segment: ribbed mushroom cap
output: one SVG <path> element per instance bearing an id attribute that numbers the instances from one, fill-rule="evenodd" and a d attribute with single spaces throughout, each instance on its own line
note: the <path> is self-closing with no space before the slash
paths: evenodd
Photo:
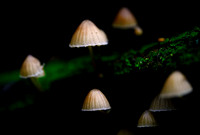
<path id="1" fill-rule="evenodd" d="M 149 111 L 153 112 L 166 111 L 170 111 L 175 110 L 175 108 L 171 100 L 172 99 L 160 98 L 159 94 L 158 96 L 155 97 L 152 102 L 150 106 Z"/>
<path id="2" fill-rule="evenodd" d="M 163 98 L 169 98 L 180 97 L 185 95 L 191 93 L 193 89 L 191 85 L 186 78 L 184 74 L 179 71 L 175 71 L 171 73 L 166 80 L 162 89 L 160 93 L 160 97 Z"/>
<path id="3" fill-rule="evenodd" d="M 23 78 L 36 77 L 40 77 L 44 76 L 44 73 L 43 66 L 41 65 L 39 60 L 31 55 L 28 55 L 24 61 L 21 67 L 20 72 L 20 77 Z"/>
<path id="4" fill-rule="evenodd" d="M 138 24 L 137 21 L 135 17 L 128 8 L 124 7 L 122 7 L 117 14 L 114 20 L 112 25 L 114 28 L 118 28 L 125 29 L 133 28 Z"/>
<path id="5" fill-rule="evenodd" d="M 92 89 L 87 95 L 85 99 L 82 107 L 82 111 L 91 111 L 106 110 L 111 109 L 111 107 L 106 97 L 105 96 L 100 90 L 96 89 Z"/>
<path id="6" fill-rule="evenodd" d="M 157 123 L 154 117 L 150 111 L 147 110 L 143 112 L 138 121 L 138 123 L 137 127 L 153 127 L 157 126 Z"/>
<path id="7" fill-rule="evenodd" d="M 108 44 L 108 40 L 106 35 L 104 31 L 99 29 L 92 21 L 88 20 L 84 20 L 78 27 L 74 33 L 71 40 L 69 47 L 73 48 L 74 47 L 80 47 L 95 46 L 106 45 Z"/>

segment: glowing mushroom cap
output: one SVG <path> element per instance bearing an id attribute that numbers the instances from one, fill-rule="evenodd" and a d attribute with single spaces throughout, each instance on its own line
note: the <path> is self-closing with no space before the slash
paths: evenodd
<path id="1" fill-rule="evenodd" d="M 150 111 L 147 110 L 143 112 L 138 121 L 137 127 L 153 127 L 157 126 L 157 123 L 154 117 Z"/>
<path id="2" fill-rule="evenodd" d="M 73 48 L 74 47 L 82 47 L 93 46 L 106 45 L 108 44 L 108 40 L 106 35 L 104 31 L 99 29 L 92 21 L 88 20 L 84 20 L 78 27 L 72 37 L 69 47 Z"/>
<path id="3" fill-rule="evenodd" d="M 114 28 L 118 28 L 125 29 L 133 28 L 138 24 L 136 19 L 135 17 L 128 8 L 124 7 L 122 7 L 119 11 L 114 20 L 112 25 Z"/>
<path id="4" fill-rule="evenodd" d="M 106 110 L 111 109 L 111 107 L 107 99 L 103 93 L 98 89 L 92 89 L 87 95 L 85 99 L 82 107 L 82 111 L 91 111 Z"/>
<path id="5" fill-rule="evenodd" d="M 172 72 L 166 80 L 162 89 L 160 93 L 160 97 L 163 98 L 169 98 L 180 97 L 185 95 L 191 93 L 193 89 L 191 85 L 186 78 L 185 75 L 184 75 L 179 71 L 175 71 L 173 72 Z"/>
<path id="6" fill-rule="evenodd" d="M 155 97 L 152 102 L 150 106 L 149 111 L 153 112 L 164 111 L 170 111 L 175 110 L 175 108 L 171 100 L 172 99 L 160 98 L 159 94 L 158 96 Z"/>
<path id="7" fill-rule="evenodd" d="M 23 78 L 37 77 L 41 77 L 45 75 L 44 74 L 43 65 L 41 65 L 39 60 L 31 55 L 28 55 L 24 61 L 21 67 L 20 72 L 20 77 Z"/>

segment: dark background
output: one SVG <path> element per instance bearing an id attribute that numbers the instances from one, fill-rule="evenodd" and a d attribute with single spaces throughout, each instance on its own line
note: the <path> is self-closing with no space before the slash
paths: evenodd
<path id="1" fill-rule="evenodd" d="M 29 54 L 31 54 L 41 60 L 41 62 L 47 63 L 50 59 L 55 57 L 66 60 L 84 55 L 88 55 L 88 49 L 73 49 L 68 47 L 72 35 L 79 24 L 85 19 L 89 19 L 95 23 L 98 27 L 104 30 L 108 37 L 109 43 L 103 53 L 108 54 L 114 52 L 122 52 L 132 48 L 138 49 L 143 45 L 157 41 L 157 37 L 170 37 L 182 32 L 192 29 L 195 26 L 200 24 L 198 4 L 186 1 L 181 3 L 165 2 L 157 2 L 135 1 L 109 3 L 102 1 L 84 2 L 75 1 L 65 2 L 36 2 L 24 2 L 6 3 L 2 5 L 1 18 L 1 51 L 0 55 L 1 65 L 1 72 L 19 69 L 25 57 Z M 1 114 L 1 118 L 6 127 L 12 125 L 12 127 L 18 127 L 18 131 L 24 131 L 25 128 L 36 132 L 40 130 L 50 133 L 53 132 L 76 134 L 80 132 L 83 134 L 115 134 L 122 128 L 126 128 L 137 134 L 170 134 L 183 133 L 188 130 L 193 133 L 197 131 L 197 125 L 194 124 L 196 117 L 199 121 L 198 113 L 194 104 L 198 104 L 198 92 L 180 99 L 174 100 L 179 109 L 177 112 L 165 112 L 155 115 L 161 126 L 156 128 L 144 129 L 136 129 L 137 121 L 143 111 L 148 109 L 151 100 L 156 96 L 168 74 L 149 72 L 135 73 L 131 79 L 131 75 L 115 77 L 111 76 L 104 79 L 93 79 L 94 75 L 76 76 L 57 81 L 53 83 L 50 91 L 40 95 L 35 104 L 27 108 Z M 95 87 L 100 89 L 107 96 L 112 108 L 111 112 L 107 114 L 99 112 L 80 112 L 81 106 L 87 92 Z M 112 28 L 112 23 L 117 13 L 121 7 L 128 7 L 135 16 L 144 32 L 141 37 L 131 36 L 132 30 L 123 31 Z M 184 73 L 187 73 L 189 80 L 195 80 L 192 84 L 195 90 L 199 89 L 198 81 L 193 78 L 198 76 L 193 72 L 189 72 L 192 68 L 185 68 Z M 22 88 L 19 82 L 11 89 L 15 91 L 13 95 L 17 94 L 16 89 Z M 28 87 L 22 89 L 31 89 Z"/>
<path id="2" fill-rule="evenodd" d="M 69 58 L 75 56 L 73 50 L 68 46 L 70 42 L 72 35 L 80 23 L 85 19 L 89 19 L 94 22 L 97 26 L 105 31 L 108 37 L 110 45 L 112 49 L 119 46 L 125 48 L 132 48 L 133 46 L 128 41 L 137 42 L 134 46 L 138 44 L 144 45 L 156 41 L 158 37 L 170 37 L 186 30 L 190 29 L 199 24 L 199 13 L 198 4 L 194 2 L 183 2 L 179 3 L 171 2 L 154 2 L 134 1 L 116 2 L 109 4 L 103 1 L 95 1 L 91 2 L 85 1 L 80 2 L 76 1 L 64 2 L 35 2 L 11 2 L 2 4 L 1 15 L 1 47 L 0 60 L 4 63 L 1 67 L 4 69 L 8 69 L 19 68 L 24 58 L 29 54 L 31 54 L 38 58 L 42 61 L 47 62 L 52 56 Z M 133 37 L 127 36 L 133 31 L 131 30 L 127 32 L 122 31 L 118 31 L 112 28 L 112 23 L 117 13 L 121 7 L 128 7 L 135 16 L 144 32 L 138 43 Z M 89 50 L 83 50 L 86 55 Z M 120 51 L 119 47 L 117 51 Z"/>

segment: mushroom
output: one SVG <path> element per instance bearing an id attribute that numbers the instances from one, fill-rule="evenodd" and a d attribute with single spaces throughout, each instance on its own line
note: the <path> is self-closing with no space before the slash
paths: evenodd
<path id="1" fill-rule="evenodd" d="M 127 7 L 122 7 L 117 14 L 112 24 L 112 25 L 114 28 L 127 29 L 133 28 L 138 25 L 137 21 L 135 17 Z"/>
<path id="2" fill-rule="evenodd" d="M 24 78 L 25 79 L 30 78 L 33 84 L 40 90 L 41 90 L 41 86 L 38 81 L 39 76 L 40 77 L 42 77 L 46 74 L 45 73 L 43 69 L 43 65 L 41 65 L 39 60 L 31 55 L 28 55 L 25 59 L 20 69 L 20 78 Z"/>
<path id="3" fill-rule="evenodd" d="M 157 126 L 157 123 L 153 115 L 150 111 L 147 110 L 143 112 L 138 121 L 137 127 L 153 127 Z"/>
<path id="4" fill-rule="evenodd" d="M 111 107 L 107 99 L 103 93 L 98 89 L 92 89 L 87 95 L 85 99 L 82 107 L 82 111 L 96 111 L 107 110 L 111 109 Z"/>
<path id="5" fill-rule="evenodd" d="M 162 89 L 160 93 L 160 97 L 163 98 L 170 98 L 181 97 L 190 93 L 194 90 L 193 89 L 191 85 L 187 79 L 186 78 L 184 74 L 179 71 L 175 71 L 171 73 L 166 80 Z"/>
<path id="6" fill-rule="evenodd" d="M 134 29 L 134 32 L 136 36 L 139 36 L 143 34 L 143 31 L 141 27 L 139 26 L 137 21 L 135 17 L 131 11 L 126 7 L 122 7 L 117 14 L 112 24 L 112 25 L 114 28 L 123 29 Z"/>
<path id="7" fill-rule="evenodd" d="M 149 111 L 154 112 L 166 111 L 170 111 L 175 110 L 175 108 L 171 100 L 172 99 L 160 98 L 159 95 L 155 97 L 152 102 L 150 106 Z"/>
<path id="8" fill-rule="evenodd" d="M 72 37 L 71 41 L 69 45 L 69 47 L 73 48 L 78 47 L 88 47 L 89 49 L 90 55 L 92 59 L 93 65 L 95 68 L 96 66 L 93 53 L 92 46 L 97 46 L 106 45 L 108 44 L 108 40 L 106 35 L 104 31 L 100 29 L 91 21 L 86 19 L 87 20 L 82 21 L 82 22 L 78 27 L 74 33 Z"/>

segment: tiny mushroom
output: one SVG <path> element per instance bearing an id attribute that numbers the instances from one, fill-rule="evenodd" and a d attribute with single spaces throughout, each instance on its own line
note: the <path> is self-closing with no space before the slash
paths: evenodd
<path id="1" fill-rule="evenodd" d="M 36 58 L 31 55 L 28 55 L 25 59 L 20 69 L 20 78 L 24 78 L 25 79 L 30 78 L 33 84 L 40 90 L 42 90 L 41 86 L 38 80 L 39 77 L 41 77 L 45 76 L 45 73 L 43 68 L 44 66 L 40 64 L 40 61 Z"/>
<path id="2" fill-rule="evenodd" d="M 107 110 L 111 109 L 111 107 L 107 99 L 103 93 L 98 89 L 92 89 L 87 95 L 85 99 L 82 107 L 82 111 L 94 111 Z"/>
<path id="3" fill-rule="evenodd" d="M 24 61 L 21 67 L 20 72 L 20 77 L 23 78 L 39 77 L 45 76 L 44 75 L 43 65 L 41 65 L 39 60 L 31 55 L 28 55 Z"/>
<path id="4" fill-rule="evenodd" d="M 85 20 L 83 20 L 74 33 L 71 39 L 71 41 L 69 45 L 70 48 L 87 47 L 89 48 L 90 55 L 92 59 L 93 65 L 95 68 L 96 66 L 93 54 L 92 46 L 96 46 L 107 45 L 108 43 L 107 35 L 106 35 L 104 31 L 100 29 L 91 21 L 87 19 Z"/>
<path id="5" fill-rule="evenodd" d="M 157 123 L 153 115 L 150 111 L 147 110 L 143 112 L 138 121 L 137 127 L 153 127 L 157 126 Z"/>
<path id="6" fill-rule="evenodd" d="M 181 97 L 190 93 L 194 90 L 193 89 L 191 85 L 187 79 L 186 78 L 184 74 L 179 71 L 175 71 L 171 73 L 166 80 L 162 89 L 160 93 L 160 97 L 163 98 L 170 98 Z"/>
<path id="7" fill-rule="evenodd" d="M 137 21 L 135 17 L 127 7 L 122 7 L 117 14 L 112 24 L 113 27 L 115 28 L 124 29 L 128 29 L 133 28 L 138 25 Z"/>

